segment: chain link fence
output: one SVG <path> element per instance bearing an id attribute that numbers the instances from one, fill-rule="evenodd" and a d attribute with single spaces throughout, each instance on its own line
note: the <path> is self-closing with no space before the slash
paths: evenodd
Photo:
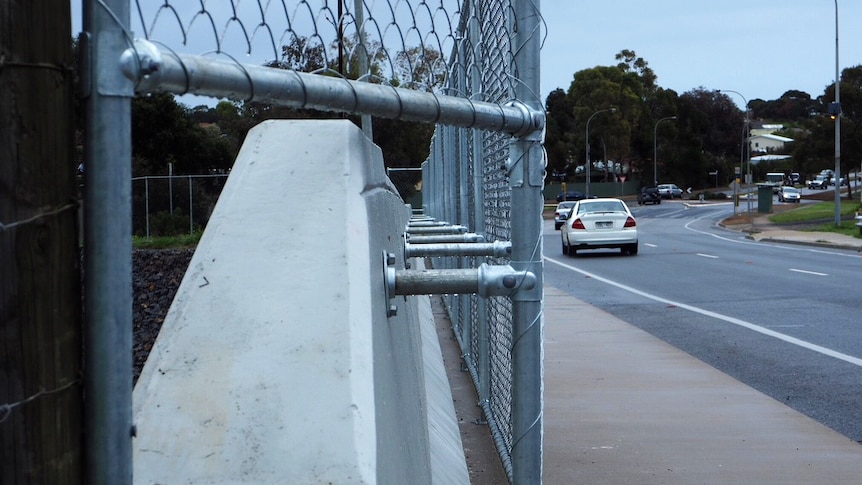
<path id="1" fill-rule="evenodd" d="M 268 1 L 85 0 L 83 92 L 87 97 L 87 143 L 88 149 L 87 224 L 87 309 L 93 336 L 87 388 L 96 404 L 87 446 L 93 468 L 110 474 L 90 481 L 121 484 L 130 469 L 131 445 L 114 438 L 128 433 L 131 417 L 125 413 L 130 396 L 110 397 L 132 379 L 123 372 L 112 372 L 124 364 L 115 347 L 118 326 L 112 308 L 130 307 L 129 297 L 116 289 L 130 277 L 129 221 L 118 220 L 133 199 L 130 181 L 129 96 L 167 92 L 361 115 L 363 128 L 370 135 L 372 116 L 437 124 L 421 180 L 398 180 L 415 174 L 389 172 L 406 201 L 438 220 L 465 225 L 488 241 L 511 242 L 511 254 L 506 258 L 446 257 L 432 261 L 439 268 L 476 268 L 482 263 L 505 264 L 536 275 L 536 286 L 515 290 L 510 297 L 481 298 L 472 294 L 444 296 L 484 413 L 512 484 L 542 483 L 542 220 L 545 159 L 543 149 L 544 109 L 539 94 L 539 54 L 543 29 L 538 0 L 510 0 Z M 190 179 L 186 188 L 197 199 Z M 207 213 L 195 207 L 195 215 Z"/>
<path id="2" fill-rule="evenodd" d="M 204 175 L 158 176 L 135 177 L 132 181 L 133 206 L 132 217 L 133 235 L 149 238 L 160 236 L 171 236 L 202 231 L 206 225 L 227 179 L 228 174 L 208 174 Z"/>

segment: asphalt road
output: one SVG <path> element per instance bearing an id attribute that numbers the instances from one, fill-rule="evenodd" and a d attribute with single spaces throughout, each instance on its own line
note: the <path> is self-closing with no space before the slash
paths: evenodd
<path id="1" fill-rule="evenodd" d="M 756 242 L 746 239 L 743 234 L 719 228 L 715 223 L 734 211 L 731 204 L 690 207 L 676 200 L 657 205 L 632 208 L 639 225 L 640 253 L 636 256 L 620 256 L 619 251 L 603 250 L 581 252 L 574 258 L 561 255 L 559 231 L 554 230 L 552 221 L 546 221 L 545 230 L 545 281 L 660 338 L 741 381 L 811 417 L 858 442 L 862 442 L 862 420 L 857 417 L 862 404 L 862 297 L 857 289 L 862 278 L 862 259 L 857 252 Z"/>

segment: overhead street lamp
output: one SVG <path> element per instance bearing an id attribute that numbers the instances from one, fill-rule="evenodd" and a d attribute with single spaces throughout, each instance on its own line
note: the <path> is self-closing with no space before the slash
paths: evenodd
<path id="1" fill-rule="evenodd" d="M 662 121 L 671 120 L 676 120 L 678 116 L 672 116 L 666 117 L 660 119 L 655 123 L 654 130 L 654 184 L 652 185 L 658 186 L 657 169 L 657 130 L 658 126 Z"/>
<path id="2" fill-rule="evenodd" d="M 841 113 L 840 98 L 840 83 L 839 60 L 838 0 L 834 0 L 835 8 L 835 97 L 834 108 L 835 124 L 835 149 L 834 153 L 835 167 L 834 171 L 835 193 L 835 225 L 839 227 L 841 223 L 840 182 L 841 173 L 840 168 L 841 151 L 840 138 Z M 848 191 L 849 189 L 849 176 L 848 178 Z"/>
<path id="3" fill-rule="evenodd" d="M 600 110 L 593 113 L 588 119 L 586 126 L 586 166 L 585 168 L 586 176 L 585 195 L 588 199 L 590 195 L 589 187 L 590 189 L 590 167 L 591 169 L 590 154 L 589 129 L 590 123 L 595 116 L 601 113 L 608 112 L 615 112 L 617 108 L 610 108 L 608 109 Z"/>
<path id="4" fill-rule="evenodd" d="M 752 180 L 750 161 L 750 113 L 748 101 L 740 92 L 732 90 L 718 90 L 719 93 L 726 92 L 733 93 L 739 96 L 743 99 L 745 108 L 745 115 L 742 138 L 744 145 L 741 150 L 741 165 L 745 166 L 747 174 L 745 178 L 747 209 L 748 216 L 750 221 L 751 215 L 751 194 L 750 185 Z"/>

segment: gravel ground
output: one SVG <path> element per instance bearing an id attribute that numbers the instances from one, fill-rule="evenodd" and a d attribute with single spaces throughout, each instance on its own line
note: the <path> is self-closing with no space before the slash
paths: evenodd
<path id="1" fill-rule="evenodd" d="M 194 253 L 194 249 L 170 249 L 168 250 L 134 250 L 132 259 L 133 275 L 133 382 L 137 381 L 144 363 L 160 330 L 162 323 Z"/>

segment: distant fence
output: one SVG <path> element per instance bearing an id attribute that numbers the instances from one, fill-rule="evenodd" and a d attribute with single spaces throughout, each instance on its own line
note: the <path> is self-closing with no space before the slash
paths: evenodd
<path id="1" fill-rule="evenodd" d="M 392 0 L 380 2 L 309 0 L 300 1 L 182 2 L 167 0 L 84 0 L 82 92 L 86 100 L 87 183 L 85 196 L 88 339 L 86 386 L 90 407 L 85 447 L 94 476 L 87 477 L 87 483 L 126 483 L 131 474 L 131 394 L 117 393 L 132 381 L 127 357 L 117 342 L 131 342 L 130 260 L 132 198 L 130 97 L 159 91 L 355 114 L 371 137 L 370 116 L 434 123 L 437 127 L 422 179 L 423 206 L 432 218 L 467 226 L 487 240 L 511 242 L 510 255 L 485 259 L 536 275 L 533 288 L 514 288 L 509 298 L 448 295 L 447 302 L 486 415 L 510 480 L 515 484 L 542 483 L 542 219 L 545 160 L 543 146 L 545 114 L 539 86 L 540 46 L 544 35 L 538 0 Z M 476 267 L 479 257 L 447 257 L 434 262 L 441 267 Z M 187 53 L 212 52 L 202 56 Z"/>
<path id="2" fill-rule="evenodd" d="M 205 175 L 157 176 L 136 177 L 132 179 L 133 208 L 132 217 L 134 235 L 146 237 L 176 235 L 186 232 L 190 234 L 204 229 L 229 174 L 209 174 Z"/>
<path id="3" fill-rule="evenodd" d="M 421 211 L 422 207 L 423 187 L 422 171 L 421 168 L 387 168 L 387 175 L 395 186 L 405 203 L 409 205 L 416 211 Z"/>

